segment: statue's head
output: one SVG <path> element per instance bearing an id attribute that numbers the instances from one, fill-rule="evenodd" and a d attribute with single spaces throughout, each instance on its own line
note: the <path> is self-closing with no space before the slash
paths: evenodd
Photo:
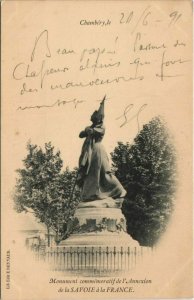
<path id="1" fill-rule="evenodd" d="M 104 98 L 100 104 L 100 106 L 98 110 L 97 112 L 97 110 L 95 111 L 94 112 L 91 116 L 91 120 L 94 124 L 98 124 L 103 122 L 104 116 L 104 106 L 105 96 Z"/>
<path id="2" fill-rule="evenodd" d="M 99 111 L 94 111 L 94 112 L 91 116 L 90 121 L 91 119 L 92 123 L 97 124 L 102 123 L 104 118 L 105 117 L 97 112 Z"/>

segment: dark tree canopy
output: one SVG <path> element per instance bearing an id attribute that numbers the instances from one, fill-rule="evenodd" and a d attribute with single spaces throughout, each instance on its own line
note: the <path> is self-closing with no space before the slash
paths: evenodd
<path id="1" fill-rule="evenodd" d="M 113 167 L 116 172 L 116 174 L 127 190 L 127 194 L 122 208 L 127 220 L 128 233 L 135 239 L 139 241 L 141 245 L 148 246 L 153 246 L 158 240 L 161 234 L 165 231 L 168 221 L 173 209 L 173 204 L 175 189 L 175 177 L 176 173 L 175 162 L 175 151 L 164 123 L 160 117 L 156 117 L 143 127 L 135 139 L 133 145 L 125 144 L 120 142 L 111 155 L 113 162 Z"/>
<path id="2" fill-rule="evenodd" d="M 74 184 L 77 171 L 76 170 L 70 171 L 67 167 L 65 171 L 62 170 L 63 163 L 59 151 L 54 152 L 54 148 L 50 143 L 46 143 L 44 149 L 38 147 L 29 143 L 27 146 L 28 153 L 26 157 L 23 161 L 24 165 L 24 169 L 17 169 L 18 176 L 19 174 L 16 185 L 16 191 L 14 199 L 16 212 L 29 211 L 33 212 L 36 218 L 47 226 L 48 232 L 51 228 L 56 232 L 57 240 L 64 235 L 64 231 L 67 223 L 71 217 L 79 200 L 79 193 L 77 190 L 71 198 L 70 197 L 73 185 Z"/>

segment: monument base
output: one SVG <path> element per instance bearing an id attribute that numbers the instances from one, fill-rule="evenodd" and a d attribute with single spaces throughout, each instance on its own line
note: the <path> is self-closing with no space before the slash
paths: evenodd
<path id="1" fill-rule="evenodd" d="M 59 246 L 80 247 L 86 246 L 89 247 L 104 247 L 108 246 L 115 247 L 113 246 L 130 247 L 139 247 L 139 243 L 135 240 L 127 233 L 126 228 L 126 223 L 124 215 L 122 213 L 120 208 L 123 200 L 119 199 L 115 200 L 111 198 L 107 198 L 109 199 L 101 200 L 89 201 L 85 203 L 80 203 L 75 213 L 73 221 L 71 223 L 71 235 L 65 240 L 61 241 Z"/>
<path id="2" fill-rule="evenodd" d="M 121 209 L 123 199 L 117 199 L 107 198 L 107 199 L 84 202 L 80 203 L 76 211 L 73 219 L 70 225 L 70 235 L 66 240 L 61 241 L 55 252 L 56 253 L 53 259 L 55 264 L 55 256 L 60 257 L 58 266 L 54 268 L 64 269 L 70 272 L 74 272 L 83 276 L 102 276 L 119 275 L 132 270 L 136 267 L 137 263 L 142 260 L 142 248 L 137 241 L 132 238 L 126 231 L 126 221 Z"/>
<path id="3" fill-rule="evenodd" d="M 102 232 L 98 233 L 94 233 L 78 234 L 74 234 L 70 235 L 70 237 L 65 240 L 61 241 L 59 246 L 61 246 L 66 247 L 64 246 L 73 247 L 107 247 L 107 246 L 112 248 L 117 246 L 125 248 L 130 247 L 139 247 L 139 243 L 126 233 L 115 233 L 105 232 Z"/>

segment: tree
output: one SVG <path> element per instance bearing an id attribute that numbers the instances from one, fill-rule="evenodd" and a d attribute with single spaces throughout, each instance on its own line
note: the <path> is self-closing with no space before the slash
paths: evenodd
<path id="1" fill-rule="evenodd" d="M 15 208 L 17 212 L 33 212 L 35 216 L 38 220 L 46 225 L 48 233 L 48 246 L 50 246 L 50 229 L 53 229 L 56 233 L 57 240 L 60 241 L 60 236 L 64 235 L 63 230 L 64 226 L 73 213 L 76 205 L 79 200 L 78 194 L 71 199 L 70 198 L 71 189 L 75 179 L 76 174 L 76 170 L 72 171 L 66 169 L 63 173 L 62 170 L 63 163 L 60 155 L 60 151 L 54 152 L 54 147 L 49 143 L 45 143 L 45 149 L 43 150 L 35 145 L 28 143 L 27 147 L 28 153 L 26 157 L 23 161 L 24 165 L 24 169 L 18 169 L 17 172 L 19 176 L 16 183 L 16 191 L 14 199 L 15 203 Z"/>
<path id="2" fill-rule="evenodd" d="M 78 186 L 74 186 L 77 177 L 77 173 L 78 171 L 75 167 L 73 171 L 72 171 L 67 167 L 64 172 L 61 173 L 59 177 L 55 187 L 58 193 L 58 200 L 56 213 L 54 214 L 52 226 L 55 230 L 57 234 L 57 240 L 58 242 L 62 240 L 63 239 L 67 238 L 70 232 L 68 226 L 71 222 L 69 221 L 73 220 L 73 216 L 76 208 L 80 200 L 80 190 L 76 187 Z"/>
<path id="3" fill-rule="evenodd" d="M 128 144 L 119 143 L 112 154 L 113 168 L 116 169 L 116 174 L 127 190 L 127 194 L 122 209 L 127 221 L 127 228 L 128 232 L 133 238 L 138 240 L 142 246 L 153 246 L 157 241 L 166 228 L 168 221 L 173 209 L 175 189 L 176 187 L 176 174 L 175 151 L 165 125 L 160 117 L 156 117 L 146 124 L 134 140 L 134 144 L 131 146 Z"/>

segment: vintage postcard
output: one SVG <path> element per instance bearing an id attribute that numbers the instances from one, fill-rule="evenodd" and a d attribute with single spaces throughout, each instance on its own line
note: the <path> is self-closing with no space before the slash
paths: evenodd
<path id="1" fill-rule="evenodd" d="M 193 289 L 192 282 L 192 236 L 192 79 L 192 0 L 69 1 L 9 1 L 1 1 L 2 21 L 2 65 L 1 138 L 2 142 L 1 213 L 2 226 L 1 239 L 1 283 L 3 300 L 44 300 L 69 299 L 192 298 Z"/>

